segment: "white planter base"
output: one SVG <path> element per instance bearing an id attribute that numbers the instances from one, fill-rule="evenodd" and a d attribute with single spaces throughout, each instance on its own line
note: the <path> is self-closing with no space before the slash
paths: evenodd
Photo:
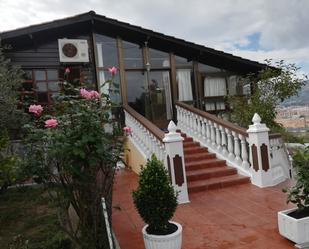
<path id="1" fill-rule="evenodd" d="M 278 212 L 278 221 L 279 233 L 284 237 L 296 243 L 298 248 L 307 248 L 302 246 L 308 246 L 309 240 L 309 217 L 302 218 L 300 219 L 296 219 L 287 215 L 288 214 L 296 210 L 298 208 L 295 208 L 291 209 Z"/>
<path id="2" fill-rule="evenodd" d="M 146 227 L 147 229 L 148 225 L 145 225 L 142 230 L 145 246 L 146 249 L 181 249 L 182 241 L 182 227 L 179 223 L 171 221 L 169 222 L 173 224 L 174 224 L 179 228 L 174 233 L 166 235 L 154 235 L 148 234 L 146 231 Z"/>

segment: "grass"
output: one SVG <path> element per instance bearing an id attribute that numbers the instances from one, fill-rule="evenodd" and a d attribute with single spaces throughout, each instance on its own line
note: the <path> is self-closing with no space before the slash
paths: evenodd
<path id="1" fill-rule="evenodd" d="M 59 229 L 58 221 L 55 207 L 48 204 L 47 194 L 42 187 L 38 186 L 33 187 L 24 187 L 20 189 L 10 189 L 6 192 L 0 195 L 0 249 L 7 249 L 63 249 L 70 248 L 70 244 L 63 231 Z"/>

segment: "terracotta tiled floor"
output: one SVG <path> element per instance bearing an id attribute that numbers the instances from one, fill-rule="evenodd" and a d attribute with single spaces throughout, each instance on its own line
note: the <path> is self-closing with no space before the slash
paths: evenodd
<path id="1" fill-rule="evenodd" d="M 279 235 L 277 227 L 277 211 L 289 208 L 285 203 L 286 198 L 280 189 L 290 183 L 287 182 L 279 186 L 261 189 L 250 184 L 246 184 L 222 189 L 195 193 L 190 195 L 190 204 L 179 205 L 173 219 L 183 225 L 183 244 L 182 249 L 228 249 L 232 248 L 247 249 L 277 249 L 294 248 L 294 244 Z M 144 249 L 141 231 L 144 224 L 135 209 L 132 202 L 131 193 L 137 186 L 137 175 L 129 170 L 119 170 L 115 179 L 114 195 L 113 226 L 116 235 L 122 249 Z"/>

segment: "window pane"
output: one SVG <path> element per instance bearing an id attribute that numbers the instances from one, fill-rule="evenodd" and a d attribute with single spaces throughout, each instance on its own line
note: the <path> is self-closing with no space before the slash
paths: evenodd
<path id="1" fill-rule="evenodd" d="M 38 101 L 38 102 L 43 103 L 48 103 L 48 94 L 46 93 L 37 93 Z"/>
<path id="2" fill-rule="evenodd" d="M 45 82 L 38 82 L 37 81 L 36 86 L 37 91 L 44 92 L 48 91 L 47 90 L 47 83 Z"/>
<path id="3" fill-rule="evenodd" d="M 193 79 L 193 73 L 191 69 L 178 69 L 176 72 L 176 77 L 178 89 L 178 100 L 181 101 L 193 101 L 193 94 L 194 90 Z"/>
<path id="4" fill-rule="evenodd" d="M 155 67 L 168 67 L 170 66 L 169 55 L 170 54 L 157 50 L 153 49 L 149 49 L 150 64 L 152 68 Z"/>
<path id="5" fill-rule="evenodd" d="M 199 63 L 198 66 L 199 72 L 208 73 L 216 73 L 221 72 L 224 71 L 219 68 L 214 67 L 204 64 Z"/>
<path id="6" fill-rule="evenodd" d="M 192 66 L 192 61 L 188 61 L 188 60 L 189 59 L 178 56 L 175 56 L 175 60 L 176 66 Z"/>
<path id="7" fill-rule="evenodd" d="M 48 89 L 52 91 L 60 91 L 59 82 L 58 81 L 54 81 L 52 82 L 48 82 Z"/>
<path id="8" fill-rule="evenodd" d="M 36 81 L 41 80 L 46 80 L 46 75 L 45 71 L 37 70 L 35 70 L 35 79 Z"/>
<path id="9" fill-rule="evenodd" d="M 99 74 L 100 90 L 101 93 L 109 94 L 111 100 L 114 104 L 118 104 L 121 103 L 120 86 L 120 81 L 119 74 L 114 75 L 113 84 L 105 83 L 105 81 L 111 79 L 110 73 L 107 71 L 100 71 Z"/>
<path id="10" fill-rule="evenodd" d="M 48 70 L 47 72 L 47 76 L 48 80 L 58 80 L 58 71 L 56 70 Z"/>
<path id="11" fill-rule="evenodd" d="M 118 66 L 118 58 L 117 43 L 116 39 L 109 37 L 97 34 L 96 36 L 98 59 L 97 66 L 100 67 L 107 67 Z"/>
<path id="12" fill-rule="evenodd" d="M 126 68 L 141 68 L 143 67 L 143 63 L 142 50 L 139 46 L 139 45 L 124 41 L 123 40 L 124 59 L 124 63 Z"/>
<path id="13" fill-rule="evenodd" d="M 142 115 L 145 115 L 145 106 L 146 102 L 144 101 L 148 100 L 149 102 L 149 96 L 147 99 L 146 96 L 147 89 L 146 84 L 146 76 L 144 72 L 138 71 L 140 72 L 126 72 L 127 92 L 128 101 L 129 105 Z"/>

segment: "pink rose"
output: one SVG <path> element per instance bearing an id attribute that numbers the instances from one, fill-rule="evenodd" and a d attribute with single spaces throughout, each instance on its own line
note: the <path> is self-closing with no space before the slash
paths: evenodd
<path id="1" fill-rule="evenodd" d="M 100 98 L 100 94 L 96 91 L 90 91 L 90 94 L 92 98 Z"/>
<path id="2" fill-rule="evenodd" d="M 44 108 L 40 105 L 37 105 L 33 104 L 35 105 L 30 105 L 29 110 L 28 109 L 29 113 L 34 113 L 36 115 L 40 115 L 42 113 L 43 109 Z"/>
<path id="3" fill-rule="evenodd" d="M 108 68 L 109 73 L 112 75 L 118 74 L 117 73 L 118 69 L 117 68 L 113 66 L 112 68 Z"/>
<path id="4" fill-rule="evenodd" d="M 56 127 L 58 124 L 57 120 L 55 119 L 49 119 L 45 121 L 45 127 L 48 128 Z"/>
<path id="5" fill-rule="evenodd" d="M 80 95 L 84 98 L 89 99 L 93 96 L 92 95 L 90 92 L 83 88 L 80 89 Z"/>
<path id="6" fill-rule="evenodd" d="M 132 128 L 126 126 L 126 127 L 123 128 L 124 133 L 127 135 L 131 135 L 132 133 Z"/>
<path id="7" fill-rule="evenodd" d="M 69 74 L 71 71 L 69 67 L 65 68 L 65 74 Z"/>

